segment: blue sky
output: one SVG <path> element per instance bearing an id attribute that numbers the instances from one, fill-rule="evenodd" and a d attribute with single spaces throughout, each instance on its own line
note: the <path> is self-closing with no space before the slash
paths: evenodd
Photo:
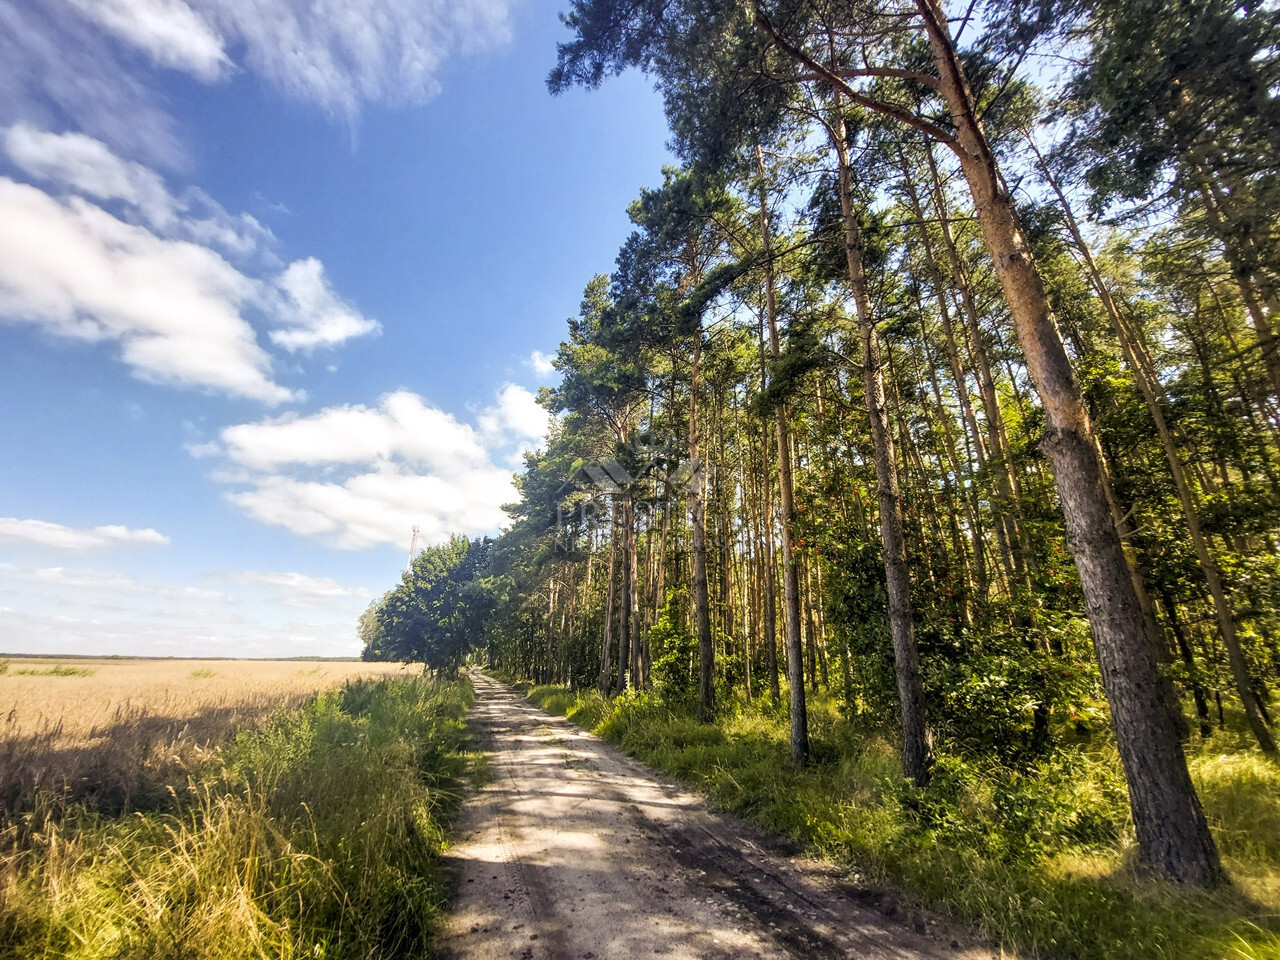
<path id="1" fill-rule="evenodd" d="M 553 99 L 543 84 L 564 31 L 555 4 L 521 0 L 179 0 L 0 0 L 0 652 L 236 656 L 354 655 L 356 615 L 397 580 L 414 522 L 431 538 L 497 531 L 521 449 L 537 445 L 546 418 L 532 400 L 588 278 L 606 271 L 629 228 L 624 208 L 641 186 L 660 183 L 666 133 L 659 99 L 638 75 Z"/>

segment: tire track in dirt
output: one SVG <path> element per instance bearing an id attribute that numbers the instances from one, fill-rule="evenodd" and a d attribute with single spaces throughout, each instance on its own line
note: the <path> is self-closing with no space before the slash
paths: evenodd
<path id="1" fill-rule="evenodd" d="M 439 946 L 444 956 L 458 960 L 618 960 L 654 956 L 685 960 L 781 957 L 883 960 L 990 960 L 995 955 L 955 929 L 925 915 L 906 916 L 893 898 L 849 884 L 823 865 L 789 857 L 784 845 L 734 818 L 709 812 L 703 800 L 567 721 L 544 713 L 507 687 L 475 671 L 476 702 L 471 721 L 491 757 L 491 782 L 466 801 L 446 863 L 456 895 Z"/>

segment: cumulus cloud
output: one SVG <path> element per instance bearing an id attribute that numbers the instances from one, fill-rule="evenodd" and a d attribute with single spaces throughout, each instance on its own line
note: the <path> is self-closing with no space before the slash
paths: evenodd
<path id="1" fill-rule="evenodd" d="M 271 341 L 289 351 L 310 351 L 318 347 L 334 347 L 354 337 L 378 333 L 382 328 L 377 321 L 364 317 L 337 297 L 324 276 L 323 264 L 314 257 L 294 262 L 277 279 L 276 283 L 283 295 L 283 303 L 276 313 L 285 325 L 269 333 Z"/>
<path id="2" fill-rule="evenodd" d="M 18 167 L 33 177 L 73 188 L 97 199 L 120 199 L 140 209 L 154 226 L 164 226 L 175 218 L 174 202 L 161 177 L 141 164 L 120 159 L 99 140 L 80 133 L 56 134 L 43 131 L 24 123 L 17 123 L 5 130 L 3 139 L 5 152 Z"/>
<path id="3" fill-rule="evenodd" d="M 32 179 L 51 185 L 56 192 L 77 194 L 101 202 L 118 201 L 124 215 L 160 236 L 171 239 L 185 239 L 241 259 L 258 253 L 266 265 L 279 265 L 270 247 L 275 240 L 270 230 L 250 214 L 232 214 L 198 188 L 187 188 L 180 197 L 171 193 L 159 173 L 139 163 L 120 158 L 101 141 L 80 133 L 52 133 L 20 122 L 4 130 L 0 142 L 11 163 Z"/>
<path id="4" fill-rule="evenodd" d="M 397 460 L 443 473 L 464 472 L 487 461 L 487 450 L 475 430 L 408 391 L 398 391 L 384 397 L 377 408 L 355 405 L 326 408 L 306 417 L 294 414 L 224 429 L 220 438 L 229 460 L 240 466 L 260 472 L 287 467 L 376 463 Z"/>
<path id="5" fill-rule="evenodd" d="M 50 522 L 31 519 L 0 518 L 0 540 L 29 544 L 66 550 L 81 551 L 104 547 L 131 544 L 165 545 L 170 542 L 168 537 L 151 528 L 131 529 L 121 525 L 105 525 L 92 528 L 78 529 Z"/>
<path id="6" fill-rule="evenodd" d="M 504 439 L 509 437 L 534 447 L 545 438 L 550 421 L 549 414 L 537 401 L 534 395 L 527 390 L 514 384 L 507 384 L 498 395 L 497 403 L 481 412 L 477 419 L 477 424 L 482 435 L 492 442 L 501 444 Z"/>
<path id="7" fill-rule="evenodd" d="M 258 344 L 254 330 L 241 313 L 258 298 L 257 285 L 211 249 L 186 241 L 168 240 L 118 218 L 78 197 L 56 199 L 33 187 L 0 176 L 0 318 L 31 323 L 59 336 L 89 341 L 117 342 L 122 360 L 142 379 L 159 383 L 203 387 L 276 405 L 299 395 L 272 381 L 270 357 Z"/>
<path id="8" fill-rule="evenodd" d="M 221 456 L 227 467 L 217 476 L 238 488 L 227 497 L 251 517 L 342 548 L 357 549 L 379 544 L 404 545 L 412 526 L 419 525 L 427 541 L 440 541 L 455 533 L 474 535 L 497 531 L 507 519 L 501 505 L 517 500 L 509 468 L 501 465 L 503 452 L 540 444 L 548 419 L 527 389 L 507 385 L 493 404 L 480 412 L 473 427 L 404 390 L 388 395 L 375 407 L 356 405 L 326 408 L 306 416 L 290 415 L 228 427 L 221 432 L 216 451 L 202 444 L 196 453 Z"/>
<path id="9" fill-rule="evenodd" d="M 270 232 L 247 213 L 234 216 L 194 187 L 175 197 L 155 171 L 117 156 L 102 142 L 78 133 L 53 134 L 20 123 L 2 131 L 0 147 L 17 169 L 50 187 L 53 193 L 0 176 L 0 319 L 26 321 L 63 337 L 119 343 L 122 357 L 143 380 L 204 388 L 276 404 L 302 396 L 274 382 L 269 358 L 247 317 L 258 314 L 275 327 L 269 334 L 272 342 L 291 352 L 338 346 L 350 338 L 378 332 L 381 326 L 342 301 L 327 282 L 321 262 L 312 258 L 297 261 L 279 272 Z M 235 267 L 226 257 L 243 261 Z"/>
<path id="10" fill-rule="evenodd" d="M 547 377 L 551 375 L 555 372 L 553 357 L 541 351 L 535 350 L 530 355 L 526 362 L 529 367 L 539 376 L 543 377 Z"/>

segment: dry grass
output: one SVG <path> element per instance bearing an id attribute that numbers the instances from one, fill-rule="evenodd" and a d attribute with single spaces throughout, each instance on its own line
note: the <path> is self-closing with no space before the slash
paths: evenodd
<path id="1" fill-rule="evenodd" d="M 108 957 L 159 960 L 299 960 L 379 960 L 424 955 L 443 900 L 443 880 L 437 867 L 447 821 L 460 802 L 470 685 L 422 679 L 351 681 L 285 710 L 273 706 L 362 671 L 354 665 L 317 665 L 189 664 L 171 666 L 164 702 L 202 714 L 209 701 L 229 708 L 269 702 L 269 719 L 214 745 L 212 758 L 194 767 L 150 808 L 136 806 L 113 817 L 91 796 L 76 804 L 37 794 L 37 807 L 0 826 L 0 957 L 5 960 L 103 960 Z M 117 744 L 102 747 L 122 763 L 99 782 L 108 786 L 132 750 L 135 722 Z M 192 691 L 190 681 L 217 682 L 222 688 Z M 374 677 L 400 672 L 374 668 Z M 62 673 L 48 679 L 77 680 Z"/>
<path id="2" fill-rule="evenodd" d="M 211 751 L 238 731 L 254 729 L 279 710 L 296 707 L 316 693 L 360 677 L 404 676 L 405 668 L 398 664 L 327 661 L 236 661 L 19 658 L 10 660 L 0 674 L 0 824 L 38 809 L 46 816 L 75 801 L 88 801 L 94 809 L 111 814 L 163 804 L 171 785 L 183 783 L 187 772 L 208 759 Z"/>

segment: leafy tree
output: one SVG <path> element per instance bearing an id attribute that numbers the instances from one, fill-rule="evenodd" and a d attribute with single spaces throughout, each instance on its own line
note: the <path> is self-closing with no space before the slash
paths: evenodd
<path id="1" fill-rule="evenodd" d="M 446 543 L 428 547 L 414 557 L 399 586 L 384 597 L 376 612 L 377 629 L 370 626 L 370 632 L 376 636 L 376 646 L 366 646 L 365 659 L 388 659 L 422 663 L 428 668 L 456 674 L 469 650 L 479 642 L 483 621 L 492 603 L 486 587 L 478 578 L 492 548 L 492 541 L 486 538 L 474 540 L 455 535 Z"/>

